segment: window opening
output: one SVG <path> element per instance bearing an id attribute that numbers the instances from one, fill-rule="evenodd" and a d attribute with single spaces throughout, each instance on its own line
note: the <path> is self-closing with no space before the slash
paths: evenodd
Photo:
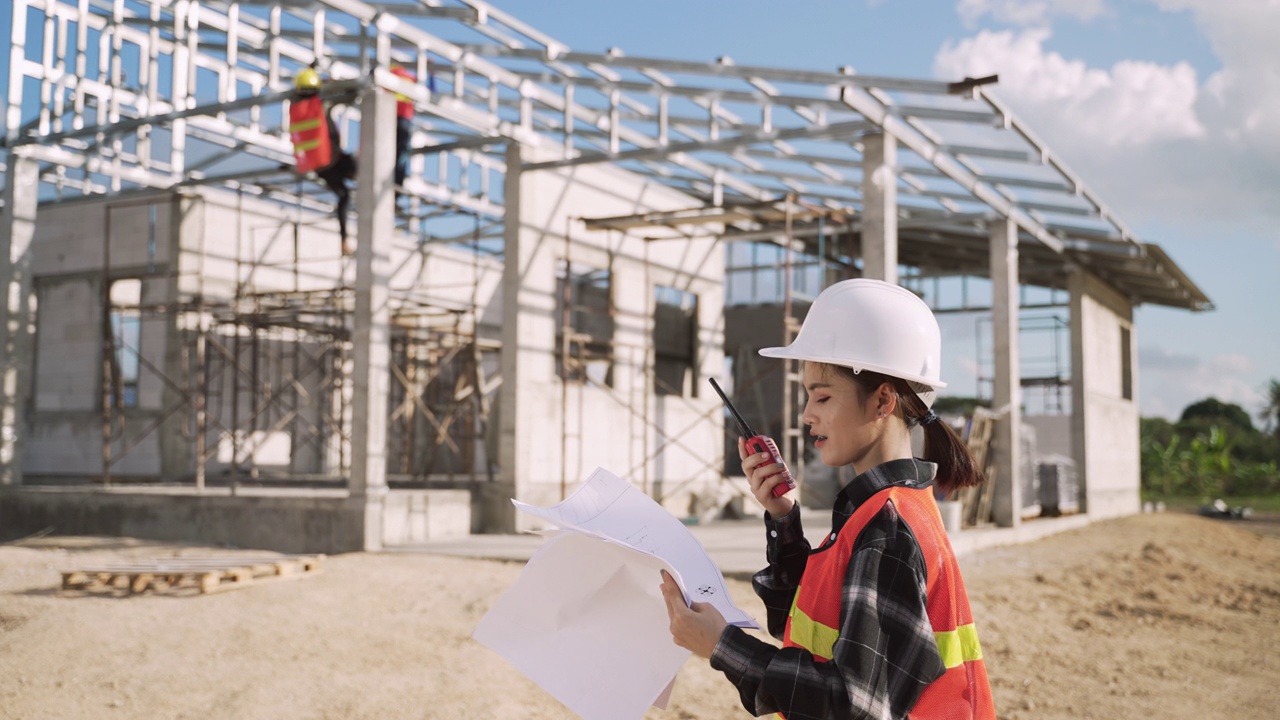
<path id="1" fill-rule="evenodd" d="M 695 294 L 664 286 L 656 286 L 654 291 L 655 301 L 653 329 L 653 343 L 655 354 L 655 393 L 659 395 L 676 395 L 686 397 L 697 397 L 698 387 L 695 358 L 697 354 L 697 313 L 698 299 Z"/>
<path id="2" fill-rule="evenodd" d="M 556 295 L 558 324 L 556 343 L 557 371 L 560 378 L 567 382 L 590 382 L 597 385 L 612 387 L 614 383 L 614 366 L 613 349 L 615 325 L 611 292 L 611 271 L 575 262 L 571 263 L 562 260 L 558 263 Z"/>
<path id="3" fill-rule="evenodd" d="M 112 337 L 112 370 L 113 392 L 106 394 L 112 404 L 127 408 L 137 407 L 140 363 L 141 318 L 140 309 L 141 279 L 126 279 L 112 282 L 109 294 L 111 305 L 109 315 Z"/>
<path id="4" fill-rule="evenodd" d="M 1131 355 L 1131 329 L 1126 326 L 1120 326 L 1120 344 L 1122 388 L 1122 397 L 1126 400 L 1133 400 L 1132 360 Z"/>

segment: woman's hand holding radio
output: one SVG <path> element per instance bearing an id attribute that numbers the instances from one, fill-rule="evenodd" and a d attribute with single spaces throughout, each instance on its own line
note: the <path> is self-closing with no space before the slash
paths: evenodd
<path id="1" fill-rule="evenodd" d="M 775 489 L 780 485 L 785 486 L 791 476 L 784 463 L 775 463 L 768 453 L 749 453 L 745 438 L 738 437 L 738 448 L 744 474 L 747 476 L 751 492 L 773 519 L 778 519 L 789 513 L 796 503 L 789 494 L 774 495 Z"/>

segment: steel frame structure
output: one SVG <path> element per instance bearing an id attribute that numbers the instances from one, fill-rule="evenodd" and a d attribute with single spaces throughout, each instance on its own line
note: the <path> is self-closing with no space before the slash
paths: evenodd
<path id="1" fill-rule="evenodd" d="M 1078 260 L 1126 291 L 1135 302 L 1158 302 L 1204 310 L 1208 299 L 1159 252 L 1144 244 L 1030 129 L 984 89 L 985 79 L 950 82 L 861 75 L 846 67 L 830 72 L 739 66 L 727 57 L 709 63 L 579 52 L 482 0 L 283 0 L 14 0 L 5 144 L 43 162 L 42 179 L 58 192 L 115 192 L 129 186 L 168 187 L 182 183 L 218 183 L 296 203 L 280 109 L 291 76 L 313 60 L 334 79 L 368 78 L 413 98 L 418 111 L 413 195 L 428 206 L 440 204 L 496 218 L 503 212 L 493 179 L 506 170 L 495 148 L 509 141 L 559 144 L 564 157 L 527 166 L 526 171 L 591 163 L 613 163 L 664 182 L 717 207 L 794 195 L 857 216 L 861 209 L 862 135 L 877 132 L 893 138 L 902 150 L 896 173 L 903 227 L 925 225 L 931 235 L 964 235 L 988 217 L 1009 217 L 1052 261 Z M 408 87 L 385 70 L 394 61 L 413 68 L 434 87 Z M 351 109 L 343 120 L 358 124 L 358 109 Z"/>
<path id="2" fill-rule="evenodd" d="M 781 242 L 822 259 L 835 247 L 856 248 L 864 212 L 865 138 L 874 135 L 891 139 L 900 150 L 893 171 L 904 257 L 932 257 L 922 275 L 981 275 L 986 269 L 987 224 L 1008 217 L 1027 243 L 1020 260 L 1026 281 L 1062 288 L 1069 266 L 1085 267 L 1116 286 L 1132 300 L 1207 310 L 1210 301 L 1156 246 L 1142 243 L 1056 155 L 982 86 L 986 79 L 945 82 L 863 75 L 850 68 L 816 71 L 740 66 L 728 58 L 703 63 L 577 51 L 482 0 L 13 0 L 3 152 L 37 160 L 40 198 L 47 200 L 199 185 L 219 186 L 289 206 L 321 211 L 332 209 L 320 186 L 296 175 L 285 125 L 292 76 L 314 62 L 330 79 L 324 94 L 338 104 L 341 135 L 353 138 L 361 117 L 350 97 L 373 84 L 414 102 L 414 156 L 399 224 L 424 235 L 443 216 L 473 216 L 495 226 L 504 222 L 505 145 L 519 143 L 559 150 L 559 157 L 523 166 L 530 173 L 589 164 L 614 164 L 694 197 L 703 206 L 666 217 L 611 218 L 594 221 L 611 229 L 721 223 L 725 240 Z M 435 448 L 460 453 L 447 428 L 467 426 L 472 442 L 486 421 L 480 340 L 416 326 L 405 336 L 394 421 L 404 424 L 400 474 L 420 478 L 429 464 L 412 445 L 420 418 L 435 429 Z M 422 401 L 437 376 L 421 363 L 470 355 L 470 396 L 460 384 L 447 411 Z M 291 321 L 263 316 L 236 299 L 223 323 L 233 328 L 287 327 Z M 104 400 L 104 475 L 109 475 L 115 420 Z M 388 72 L 394 61 L 415 69 L 422 82 L 411 85 Z M 196 334 L 214 346 L 222 335 Z"/>

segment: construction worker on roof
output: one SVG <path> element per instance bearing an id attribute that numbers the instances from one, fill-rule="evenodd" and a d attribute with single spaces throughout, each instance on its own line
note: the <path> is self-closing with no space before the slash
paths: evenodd
<path id="1" fill-rule="evenodd" d="M 351 193 L 346 181 L 355 179 L 357 168 L 355 159 L 343 150 L 338 128 L 320 98 L 321 80 L 314 67 L 307 67 L 298 73 L 294 82 L 296 97 L 291 101 L 289 111 L 289 128 L 294 147 L 296 167 L 299 173 L 314 172 L 337 197 L 336 213 L 341 237 L 343 254 L 350 254 L 354 251 L 348 241 L 347 222 Z"/>
<path id="2" fill-rule="evenodd" d="M 411 154 L 412 120 L 414 113 L 413 99 L 397 92 L 397 115 L 395 181 L 396 187 L 403 187 Z M 390 69 L 391 73 L 410 82 L 416 82 L 416 75 L 398 63 L 393 63 Z"/>
<path id="3" fill-rule="evenodd" d="M 930 409 L 940 382 L 940 330 L 930 308 L 909 290 L 882 281 L 856 278 L 830 285 L 814 301 L 795 340 L 789 346 L 760 349 L 761 356 L 801 360 L 808 399 L 801 418 L 824 465 L 852 466 L 857 476 L 836 495 L 831 529 L 814 551 L 802 532 L 799 508 L 790 491 L 775 498 L 772 490 L 790 477 L 785 464 L 774 462 L 767 453 L 749 453 L 742 438 L 738 450 L 752 493 L 765 509 L 768 567 L 756 574 L 752 584 L 766 605 L 769 632 L 784 642 L 780 649 L 729 625 L 711 604 L 686 605 L 677 583 L 664 572 L 661 585 L 675 643 L 705 658 L 737 687 L 743 706 L 755 716 L 774 712 L 785 718 L 921 718 L 993 720 L 995 712 L 983 656 L 965 587 L 933 494 L 934 486 L 945 493 L 984 482 L 965 444 Z M 923 459 L 912 457 L 911 431 L 919 426 L 924 434 Z"/>

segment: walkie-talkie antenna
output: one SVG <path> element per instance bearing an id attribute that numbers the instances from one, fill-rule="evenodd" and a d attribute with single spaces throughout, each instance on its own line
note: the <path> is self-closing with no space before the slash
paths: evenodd
<path id="1" fill-rule="evenodd" d="M 743 437 L 750 438 L 755 436 L 755 434 L 743 418 L 718 384 L 714 378 L 709 378 L 710 383 L 734 417 L 738 425 L 740 432 Z"/>
<path id="2" fill-rule="evenodd" d="M 710 383 L 732 414 L 737 422 L 740 432 L 745 440 L 745 444 L 740 445 L 740 452 L 755 453 L 768 454 L 770 464 L 775 464 L 781 469 L 770 474 L 769 478 L 782 475 L 785 481 L 774 484 L 769 493 L 774 497 L 779 497 L 796 488 L 796 484 L 785 464 L 777 447 L 772 439 L 764 436 L 757 436 L 727 397 L 714 378 L 709 378 Z"/>

